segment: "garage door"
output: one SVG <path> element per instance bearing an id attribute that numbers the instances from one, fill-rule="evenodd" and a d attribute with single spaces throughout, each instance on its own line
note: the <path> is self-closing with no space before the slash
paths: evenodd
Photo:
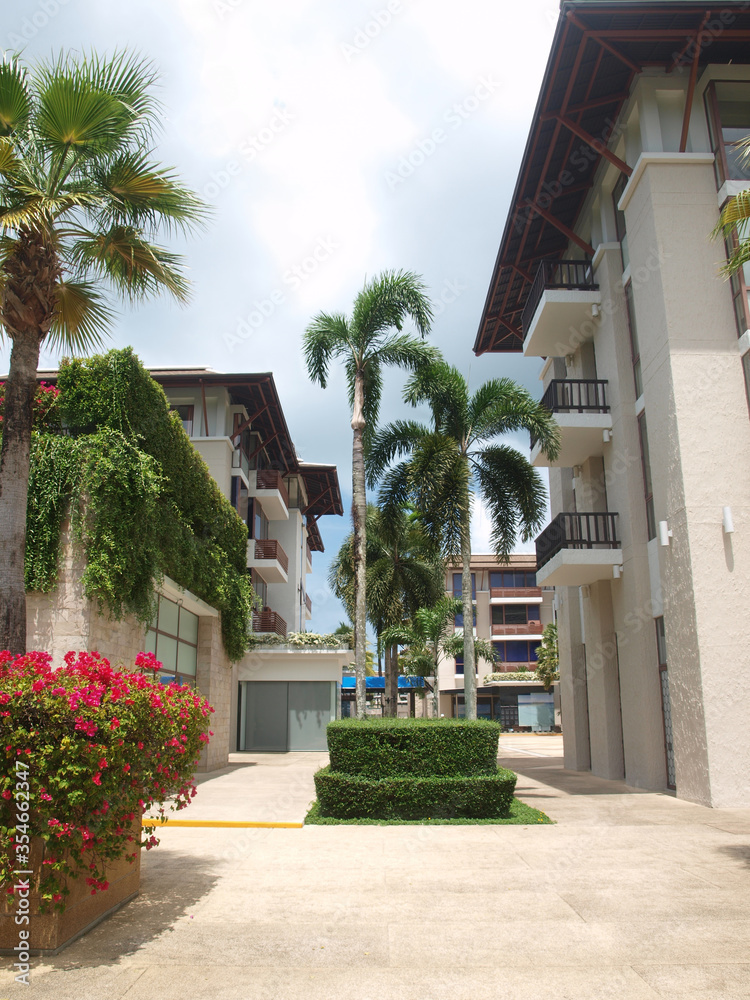
<path id="1" fill-rule="evenodd" d="M 327 750 L 326 725 L 336 717 L 335 713 L 337 686 L 334 682 L 322 681 L 268 682 L 253 681 L 241 683 L 240 708 L 240 750 L 264 752 L 282 752 L 290 750 Z"/>

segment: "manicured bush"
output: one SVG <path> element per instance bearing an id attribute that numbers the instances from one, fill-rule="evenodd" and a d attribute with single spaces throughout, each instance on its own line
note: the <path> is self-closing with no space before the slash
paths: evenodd
<path id="1" fill-rule="evenodd" d="M 423 777 L 437 776 L 454 777 L 470 777 L 480 775 L 495 775 L 497 768 L 498 740 L 501 729 L 499 724 L 487 721 L 468 721 L 457 719 L 418 720 L 414 719 L 387 719 L 355 720 L 337 720 L 328 725 L 327 732 L 331 772 L 373 778 L 384 778 L 400 776 Z"/>
<path id="2" fill-rule="evenodd" d="M 374 779 L 357 775 L 337 773 L 326 767 L 316 772 L 315 781 L 321 815 L 345 819 L 361 818 L 388 819 L 454 818 L 460 817 L 475 818 L 508 817 L 517 778 L 513 772 L 496 767 L 494 773 L 464 777 L 431 776 L 427 777 L 393 777 Z"/>
<path id="3" fill-rule="evenodd" d="M 139 839 L 130 829 L 144 811 L 156 805 L 158 814 L 164 815 L 166 799 L 174 799 L 170 808 L 183 809 L 195 793 L 192 777 L 203 745 L 209 741 L 208 720 L 211 707 L 192 688 L 174 685 L 162 686 L 153 677 L 160 665 L 151 654 L 139 653 L 135 664 L 144 670 L 129 672 L 115 670 L 97 653 L 67 653 L 64 667 L 54 670 L 48 653 L 35 652 L 16 657 L 0 651 L 0 886 L 12 893 L 13 871 L 26 870 L 30 858 L 43 849 L 42 869 L 34 873 L 33 891 L 40 894 L 43 909 L 53 905 L 63 910 L 71 879 L 83 877 L 93 893 L 107 889 L 105 870 L 109 861 L 124 857 L 135 859 L 137 848 L 155 846 L 154 827 L 145 827 Z"/>

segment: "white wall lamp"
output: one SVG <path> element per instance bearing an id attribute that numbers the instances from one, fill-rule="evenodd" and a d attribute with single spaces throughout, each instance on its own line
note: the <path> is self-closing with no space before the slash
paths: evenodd
<path id="1" fill-rule="evenodd" d="M 660 545 L 664 547 L 669 547 L 671 538 L 673 537 L 673 532 L 669 529 L 667 521 L 660 521 L 658 525 L 658 530 Z"/>
<path id="2" fill-rule="evenodd" d="M 593 303 L 591 307 L 591 313 L 593 318 L 598 318 L 600 314 L 600 308 L 597 303 Z"/>
<path id="3" fill-rule="evenodd" d="M 611 431 L 608 429 L 603 429 L 603 443 L 608 443 L 611 441 L 612 435 Z"/>
<path id="4" fill-rule="evenodd" d="M 732 534 L 734 531 L 732 512 L 730 506 L 723 506 L 723 530 L 725 534 Z"/>
<path id="5" fill-rule="evenodd" d="M 620 579 L 623 573 L 623 567 L 614 563 L 613 568 L 613 578 L 617 580 Z"/>

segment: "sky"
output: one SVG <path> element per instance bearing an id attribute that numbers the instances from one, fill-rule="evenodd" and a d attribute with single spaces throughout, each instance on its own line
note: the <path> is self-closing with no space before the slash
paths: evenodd
<path id="1" fill-rule="evenodd" d="M 118 0 L 18 0 L 5 5 L 0 23 L 0 48 L 19 52 L 29 64 L 66 50 L 134 49 L 157 66 L 164 118 L 154 157 L 172 168 L 213 208 L 207 232 L 174 244 L 187 260 L 194 293 L 186 308 L 162 298 L 118 311 L 110 346 L 132 345 L 146 366 L 205 365 L 223 372 L 272 372 L 297 452 L 304 461 L 337 464 L 346 516 L 320 519 L 326 554 L 316 554 L 308 588 L 315 616 L 307 628 L 325 633 L 346 617 L 326 584 L 328 564 L 350 527 L 351 433 L 343 375 L 335 368 L 326 391 L 308 381 L 301 352 L 301 337 L 310 319 L 320 311 L 347 312 L 366 278 L 388 269 L 412 270 L 423 276 L 436 312 L 430 339 L 466 375 L 472 388 L 493 377 L 511 376 L 539 396 L 541 360 L 513 355 L 474 356 L 472 349 L 558 15 L 554 0 L 528 0 L 521 6 L 485 0 L 317 0 Z M 380 421 L 414 415 L 400 400 L 405 374 L 394 369 L 387 373 Z M 482 508 L 475 509 L 472 550 L 489 552 L 489 522 Z M 56 367 L 60 356 L 44 351 L 39 367 Z M 528 455 L 528 436 L 508 439 Z M 7 371 L 8 351 L 0 346 L 0 370 Z"/>

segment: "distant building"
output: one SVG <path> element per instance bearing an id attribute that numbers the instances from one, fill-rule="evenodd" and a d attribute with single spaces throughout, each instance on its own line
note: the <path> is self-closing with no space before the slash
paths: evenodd
<path id="1" fill-rule="evenodd" d="M 541 642 L 543 628 L 554 620 L 553 590 L 538 587 L 535 572 L 536 560 L 533 555 L 513 554 L 508 563 L 500 564 L 494 555 L 474 555 L 471 560 L 472 582 L 472 597 L 476 607 L 475 635 L 491 641 L 498 659 L 496 664 L 477 661 L 477 718 L 497 719 L 505 728 L 530 727 L 534 730 L 549 730 L 555 723 L 553 694 L 545 692 L 535 675 L 538 648 Z M 442 659 L 439 669 L 440 712 L 447 717 L 464 716 L 464 657 Z M 462 571 L 460 563 L 447 568 L 445 592 L 460 599 L 462 588 Z M 493 673 L 515 673 L 528 672 L 528 679 L 484 682 L 484 678 Z M 463 615 L 457 615 L 455 623 L 457 632 L 463 629 Z"/>

